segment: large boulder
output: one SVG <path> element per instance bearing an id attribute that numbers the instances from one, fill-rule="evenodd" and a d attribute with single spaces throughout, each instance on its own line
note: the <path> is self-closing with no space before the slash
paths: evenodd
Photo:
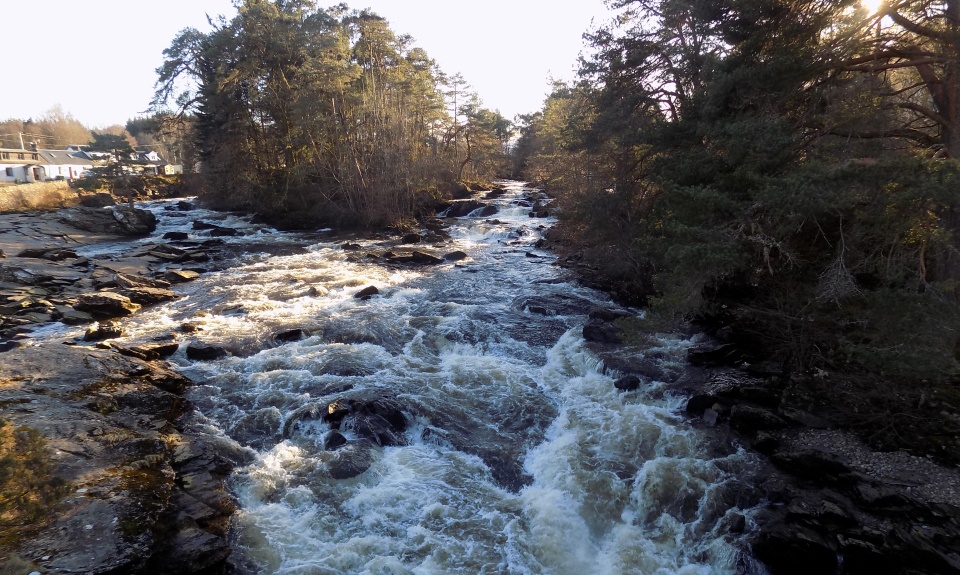
<path id="1" fill-rule="evenodd" d="M 106 208 L 77 207 L 62 211 L 59 218 L 62 222 L 82 230 L 97 233 L 104 233 L 124 235 L 140 235 L 147 234 L 155 230 L 157 225 L 157 218 L 152 212 L 127 206 L 114 206 Z"/>
<path id="2" fill-rule="evenodd" d="M 76 302 L 73 306 L 76 310 L 88 313 L 98 319 L 107 319 L 131 315 L 139 310 L 141 306 L 133 302 L 129 298 L 117 293 L 104 291 L 102 292 L 82 294 L 77 297 Z"/>
<path id="3" fill-rule="evenodd" d="M 487 204 L 476 200 L 466 200 L 462 201 L 453 201 L 450 206 L 443 215 L 446 217 L 463 217 L 480 208 L 484 208 Z"/>

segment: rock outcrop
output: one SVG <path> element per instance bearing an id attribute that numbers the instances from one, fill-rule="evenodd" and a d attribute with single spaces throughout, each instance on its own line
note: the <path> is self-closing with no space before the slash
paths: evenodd
<path id="1" fill-rule="evenodd" d="M 14 541 L 12 550 L 35 571 L 57 573 L 209 573 L 223 565 L 230 552 L 226 534 L 235 505 L 223 483 L 234 466 L 248 461 L 249 454 L 223 439 L 203 434 L 201 424 L 195 423 L 191 405 L 180 394 L 191 382 L 158 364 L 123 357 L 111 351 L 80 347 L 62 346 L 13 350 L 0 356 L 0 403 L 6 406 L 4 417 L 16 425 L 35 430 L 44 441 L 54 465 L 53 474 L 69 483 L 70 491 L 37 528 Z"/>
<path id="2" fill-rule="evenodd" d="M 78 207 L 61 211 L 59 216 L 61 221 L 78 229 L 96 233 L 102 233 L 126 235 L 141 235 L 150 233 L 156 229 L 157 221 L 156 217 L 152 212 L 127 206 L 112 206 L 107 208 L 98 208 Z"/>

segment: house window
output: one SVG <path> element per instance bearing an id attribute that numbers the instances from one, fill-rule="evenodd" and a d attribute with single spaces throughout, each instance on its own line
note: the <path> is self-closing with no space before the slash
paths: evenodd
<path id="1" fill-rule="evenodd" d="M 6 171 L 6 176 L 11 177 L 15 176 L 14 175 L 14 169 L 10 167 L 7 167 L 5 171 Z"/>
<path id="2" fill-rule="evenodd" d="M 26 158 L 25 157 L 23 153 L 18 153 L 16 158 L 22 160 Z"/>
<path id="3" fill-rule="evenodd" d="M 2 159 L 9 159 L 9 153 L 7 152 L 3 152 L 2 155 Z"/>
<path id="4" fill-rule="evenodd" d="M 38 160 L 38 155 L 39 154 L 35 153 L 31 155 L 33 160 Z"/>

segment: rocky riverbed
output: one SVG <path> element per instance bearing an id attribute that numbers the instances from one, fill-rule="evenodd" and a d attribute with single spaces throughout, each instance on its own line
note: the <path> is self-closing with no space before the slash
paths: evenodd
<path id="1" fill-rule="evenodd" d="M 0 530 L 6 573 L 222 573 L 231 554 L 230 525 L 237 503 L 225 483 L 234 469 L 250 464 L 259 449 L 294 435 L 301 444 L 314 431 L 301 408 L 272 437 L 268 420 L 243 418 L 227 438 L 184 397 L 194 383 L 163 361 L 173 352 L 195 361 L 248 356 L 268 345 L 295 344 L 319 332 L 323 341 L 377 343 L 386 335 L 363 331 L 362 308 L 344 307 L 355 319 L 350 323 L 270 325 L 265 340 L 256 334 L 233 337 L 233 349 L 208 343 L 205 321 L 183 321 L 146 340 L 123 344 L 124 317 L 185 296 L 192 281 L 229 266 L 234 256 L 248 252 L 299 253 L 306 241 L 261 243 L 270 228 L 232 225 L 229 219 L 198 218 L 191 202 L 168 202 L 150 212 L 127 207 L 77 208 L 55 212 L 0 215 L 0 411 L 10 426 L 40 433 L 58 497 L 39 521 Z M 874 450 L 802 399 L 803 386 L 783 374 L 746 361 L 737 346 L 690 331 L 682 339 L 691 345 L 686 364 L 677 361 L 677 349 L 665 350 L 637 315 L 607 305 L 593 309 L 586 299 L 548 290 L 545 295 L 523 296 L 497 321 L 515 338 L 534 347 L 562 336 L 569 318 L 586 317 L 581 334 L 618 398 L 615 402 L 629 408 L 642 395 L 647 402 L 682 394 L 689 423 L 711 440 L 720 455 L 747 446 L 761 456 L 735 501 L 763 501 L 757 510 L 725 513 L 717 528 L 728 536 L 747 535 L 746 544 L 772 573 L 960 573 L 960 474 L 956 468 L 906 453 Z M 468 253 L 448 247 L 450 237 L 443 222 L 428 221 L 419 232 L 387 234 L 378 240 L 348 239 L 335 244 L 346 264 L 400 270 L 436 268 L 463 278 L 442 289 L 454 293 L 479 274 Z M 508 457 L 494 445 L 503 425 L 485 432 L 483 446 L 463 447 L 489 465 L 498 486 L 521 491 L 530 479 L 515 453 Z M 286 284 L 268 286 L 280 296 L 321 298 L 340 285 L 317 269 L 312 286 L 298 270 Z M 528 261 L 545 261 L 545 253 L 529 249 L 523 226 L 504 234 L 502 255 Z M 410 297 L 404 288 L 372 289 L 350 283 L 348 299 L 375 304 Z M 495 207 L 470 198 L 449 205 L 446 215 L 495 216 Z M 367 441 L 404 444 L 424 422 L 383 428 L 396 443 L 375 432 Z M 324 408 L 345 418 L 383 416 L 376 401 L 341 412 Z M 444 437 L 460 427 L 438 415 L 422 434 Z M 343 458 L 339 419 L 322 448 Z M 223 302 L 216 318 L 242 317 L 257 311 Z M 165 221 L 180 222 L 177 231 L 156 230 L 158 212 Z M 762 573 L 758 565 L 741 558 L 737 572 Z M 322 371 L 319 378 L 362 376 L 352 368 L 346 373 Z M 428 314 L 415 318 L 420 330 L 441 320 Z M 375 464 L 373 459 L 344 476 L 351 478 Z M 548 215 L 537 201 L 530 218 Z M 530 318 L 537 318 L 551 329 L 534 328 Z M 500 222 L 491 218 L 483 229 L 496 230 Z M 303 343 L 303 353 L 316 353 L 313 343 Z M 657 487 L 668 509 L 673 499 Z M 516 314 L 521 323 L 502 323 Z"/>

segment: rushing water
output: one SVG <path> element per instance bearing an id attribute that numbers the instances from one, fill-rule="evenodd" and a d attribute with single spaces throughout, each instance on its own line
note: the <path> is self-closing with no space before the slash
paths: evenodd
<path id="1" fill-rule="evenodd" d="M 180 350 L 172 359 L 199 384 L 190 393 L 213 432 L 225 434 L 254 452 L 253 463 L 237 471 L 231 484 L 241 507 L 235 522 L 235 545 L 244 569 L 287 574 L 689 574 L 761 572 L 740 549 L 731 527 L 744 514 L 741 475 L 752 463 L 743 451 L 718 455 L 704 435 L 684 420 L 681 400 L 663 392 L 660 381 L 631 393 L 618 392 L 601 364 L 586 348 L 580 331 L 592 305 L 614 306 L 601 294 L 565 281 L 551 254 L 535 249 L 544 221 L 528 218 L 523 185 L 509 182 L 496 219 L 469 217 L 450 221 L 452 238 L 434 252 L 466 251 L 465 261 L 425 267 L 389 267 L 365 257 L 366 252 L 389 249 L 375 240 L 362 241 L 360 251 L 345 251 L 335 243 L 257 230 L 264 253 L 246 255 L 234 268 L 208 274 L 182 288 L 189 297 L 146 311 L 125 322 L 127 343 L 173 332 L 186 321 L 201 328 L 195 338 L 233 350 L 234 356 L 212 362 L 189 362 Z M 349 443 L 338 449 L 323 449 L 333 432 L 321 415 L 334 412 L 330 404 L 342 399 L 382 402 L 402 412 L 402 429 L 382 448 L 347 417 L 339 431 Z M 663 337 L 652 352 L 679 361 L 688 342 Z M 185 217 L 157 208 L 163 231 L 187 229 Z M 278 344 L 273 334 L 295 327 L 305 331 L 303 340 Z M 352 296 L 364 286 L 377 285 L 381 294 L 363 302 Z M 267 248 L 300 242 L 307 249 L 286 251 Z M 367 470 L 344 479 L 346 467 Z"/>

